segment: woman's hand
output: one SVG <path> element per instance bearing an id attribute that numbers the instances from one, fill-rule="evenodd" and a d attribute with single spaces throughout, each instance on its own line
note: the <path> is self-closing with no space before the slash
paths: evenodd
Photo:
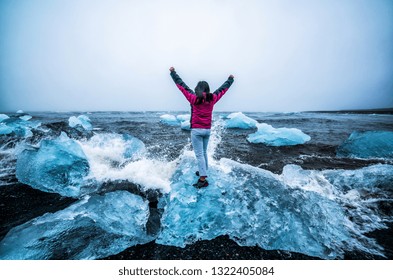
<path id="1" fill-rule="evenodd" d="M 175 71 L 175 68 L 173 67 L 171 67 L 169 68 L 170 72 L 171 72 Z"/>

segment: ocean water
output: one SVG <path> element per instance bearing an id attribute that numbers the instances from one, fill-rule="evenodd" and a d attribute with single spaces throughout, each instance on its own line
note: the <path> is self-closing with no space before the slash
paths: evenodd
<path id="1" fill-rule="evenodd" d="M 305 144 L 286 146 L 272 146 L 247 141 L 248 136 L 258 129 L 225 128 L 225 118 L 230 112 L 215 112 L 209 150 L 209 187 L 201 190 L 191 187 L 197 178 L 194 174 L 197 167 L 190 142 L 190 132 L 178 126 L 164 124 L 159 117 L 165 114 L 182 115 L 189 112 L 32 112 L 19 123 L 14 133 L 0 135 L 0 185 L 4 210 L 17 200 L 7 203 L 6 189 L 11 189 L 16 193 L 27 185 L 42 193 L 53 193 L 61 197 L 49 203 L 63 205 L 58 208 L 49 207 L 36 215 L 4 216 L 1 223 L 0 259 L 102 258 L 116 254 L 130 246 L 154 241 L 159 244 L 183 248 L 200 240 L 209 240 L 225 235 L 241 246 L 256 246 L 268 250 L 282 250 L 325 259 L 341 259 L 348 251 L 386 258 L 386 248 L 369 236 L 371 232 L 389 227 L 393 220 L 393 160 L 389 137 L 385 150 L 363 156 L 359 153 L 340 155 L 338 151 L 353 133 L 369 132 L 362 145 L 385 140 L 375 138 L 393 133 L 393 115 L 381 114 L 329 113 L 265 113 L 243 112 L 248 117 L 276 128 L 296 128 L 311 137 Z M 87 130 L 81 127 L 70 127 L 68 119 L 82 114 L 89 117 L 93 130 Z M 32 206 L 26 206 L 26 212 L 35 213 Z M 66 206 L 58 201 L 73 199 Z M 126 213 L 140 213 L 130 219 Z M 80 162 L 89 163 L 82 168 L 77 167 Z M 18 114 L 6 114 L 12 118 L 19 118 Z M 380 148 L 372 144 L 368 150 Z M 20 200 L 30 200 L 24 196 Z"/>

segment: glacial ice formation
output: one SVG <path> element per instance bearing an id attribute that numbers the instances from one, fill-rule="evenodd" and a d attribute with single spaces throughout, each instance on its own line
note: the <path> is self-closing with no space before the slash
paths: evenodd
<path id="1" fill-rule="evenodd" d="M 170 170 L 173 163 L 164 163 L 154 172 L 156 176 L 147 175 L 141 166 L 147 166 L 148 159 L 144 158 L 133 162 L 126 162 L 124 166 L 106 170 L 103 174 L 111 179 L 121 178 L 133 180 L 138 177 L 138 169 L 143 173 L 143 178 L 156 178 L 168 173 L 172 174 L 170 188 L 163 191 L 163 196 L 159 201 L 159 206 L 163 211 L 160 231 L 155 242 L 161 244 L 182 247 L 200 240 L 209 240 L 221 235 L 227 235 L 241 246 L 258 246 L 265 249 L 275 249 L 292 251 L 327 259 L 342 258 L 345 251 L 359 250 L 372 254 L 383 255 L 382 248 L 372 239 L 364 234 L 384 227 L 386 222 L 393 221 L 387 214 L 379 213 L 378 204 L 389 198 L 392 191 L 393 165 L 375 165 L 356 170 L 303 170 L 299 165 L 286 165 L 281 175 L 224 158 L 219 161 L 212 160 L 209 171 L 209 188 L 197 189 L 191 186 L 197 178 L 194 174 L 196 163 L 192 151 L 185 151 L 176 162 L 174 171 Z M 0 258 L 8 259 L 81 258 L 98 258 L 117 253 L 130 246 L 150 241 L 156 237 L 146 236 L 145 227 L 147 218 L 136 218 L 138 222 L 124 225 L 122 214 L 127 213 L 126 217 L 130 219 L 136 217 L 131 210 L 122 208 L 121 203 L 127 200 L 122 195 L 103 202 L 96 195 L 88 200 L 97 201 L 91 208 L 85 200 L 54 214 L 48 214 L 13 229 L 0 244 Z M 101 163 L 108 161 L 120 161 L 124 159 L 124 136 L 103 134 L 89 143 L 87 139 L 80 142 L 91 147 L 90 152 L 81 144 L 90 161 L 101 161 L 92 155 L 103 156 Z M 91 240 L 86 248 L 81 245 L 82 240 Z M 99 145 L 112 142 L 107 150 Z M 112 159 L 109 150 L 115 151 Z M 163 173 L 156 173 L 163 168 Z M 132 234 L 125 232 L 132 229 Z"/>
<path id="2" fill-rule="evenodd" d="M 72 116 L 69 118 L 68 123 L 69 121 L 69 126 L 74 128 L 81 127 L 85 130 L 89 131 L 93 129 L 90 118 L 88 116 L 84 115 L 79 115 L 78 117 Z"/>
<path id="3" fill-rule="evenodd" d="M 38 128 L 41 124 L 40 122 L 35 121 L 31 121 L 29 120 L 33 117 L 26 115 L 19 117 L 9 117 L 6 115 L 4 115 L 0 118 L 2 118 L 0 125 L 0 135 L 2 135 L 14 133 L 16 136 L 25 138 L 33 136 L 32 129 L 34 129 Z"/>
<path id="4" fill-rule="evenodd" d="M 31 117 L 33 116 L 28 115 L 24 115 L 19 117 L 21 120 L 28 121 L 33 118 Z"/>
<path id="5" fill-rule="evenodd" d="M 2 122 L 4 120 L 9 118 L 9 116 L 5 114 L 0 114 L 0 122 Z"/>
<path id="6" fill-rule="evenodd" d="M 181 129 L 186 130 L 191 130 L 191 125 L 189 120 L 184 120 L 186 121 L 182 121 L 181 124 Z"/>
<path id="7" fill-rule="evenodd" d="M 181 115 L 177 115 L 176 118 L 179 122 L 189 121 L 191 116 L 190 114 L 179 114 Z"/>
<path id="8" fill-rule="evenodd" d="M 165 124 L 168 125 L 173 126 L 177 126 L 181 123 L 180 122 L 176 117 L 176 116 L 169 114 L 164 114 L 160 116 L 160 121 Z"/>
<path id="9" fill-rule="evenodd" d="M 4 135 L 11 134 L 14 130 L 10 127 L 5 124 L 1 123 L 0 124 L 0 135 Z"/>
<path id="10" fill-rule="evenodd" d="M 321 171 L 311 170 L 303 170 L 300 166 L 292 165 L 288 165 L 284 167 L 282 178 L 284 182 L 288 187 L 301 189 L 305 191 L 312 191 L 330 199 L 339 202 L 346 211 L 346 215 L 352 222 L 352 239 L 356 233 L 358 240 L 363 240 L 363 243 L 353 244 L 347 242 L 348 250 L 350 251 L 356 248 L 370 253 L 381 254 L 374 250 L 378 247 L 373 240 L 363 238 L 362 233 L 371 232 L 377 229 L 385 228 L 385 222 L 392 222 L 393 220 L 389 213 L 385 214 L 379 209 L 380 205 L 390 202 L 393 191 L 393 165 L 381 164 L 374 165 L 355 170 L 325 170 Z"/>
<path id="11" fill-rule="evenodd" d="M 275 128 L 265 123 L 259 123 L 255 126 L 259 129 L 254 133 L 248 135 L 247 140 L 252 143 L 262 143 L 269 146 L 283 146 L 303 144 L 311 139 L 311 137 L 300 130 L 296 128 Z"/>
<path id="12" fill-rule="evenodd" d="M 123 138 L 126 143 L 126 148 L 124 152 L 124 155 L 126 159 L 135 160 L 139 159 L 143 156 L 144 156 L 146 152 L 146 148 L 144 143 L 142 141 L 135 137 L 127 134 L 123 134 Z"/>
<path id="13" fill-rule="evenodd" d="M 364 194 L 372 197 L 377 197 L 371 193 L 380 190 L 384 190 L 388 191 L 393 192 L 393 165 L 383 164 L 376 164 L 361 169 L 353 170 L 326 170 L 321 172 L 328 181 L 338 189 L 343 192 L 367 190 Z"/>
<path id="14" fill-rule="evenodd" d="M 184 156 L 173 176 L 171 192 L 161 198 L 159 205 L 164 211 L 161 222 L 162 228 L 156 242 L 160 244 L 182 247 L 200 240 L 210 240 L 221 235 L 227 235 L 240 245 L 249 246 L 257 245 L 265 249 L 277 249 L 298 252 L 327 259 L 342 258 L 345 250 L 362 250 L 369 253 L 382 255 L 380 247 L 371 239 L 364 236 L 364 228 L 381 228 L 384 224 L 379 220 L 375 222 L 364 218 L 361 225 L 357 225 L 348 218 L 343 205 L 349 202 L 345 192 L 336 189 L 332 184 L 335 178 L 345 178 L 343 171 L 330 172 L 325 176 L 321 171 L 306 171 L 298 167 L 288 166 L 282 175 L 276 175 L 268 171 L 223 158 L 209 169 L 209 188 L 197 189 L 191 186 L 195 180 L 194 169 L 195 163 L 193 158 Z M 393 166 L 386 166 L 389 176 L 384 178 L 385 184 L 389 184 L 393 174 Z M 359 217 L 363 213 L 358 209 L 352 213 L 356 221 L 361 221 Z M 360 178 L 367 170 L 354 171 Z M 375 210 L 368 209 L 363 212 L 369 214 Z"/>
<path id="15" fill-rule="evenodd" d="M 118 253 L 131 246 L 149 242 L 154 238 L 146 234 L 146 225 L 149 215 L 148 203 L 140 197 L 124 191 L 116 191 L 101 196 L 97 195 L 86 197 L 63 210 L 53 213 L 49 213 L 11 229 L 4 239 L 0 243 L 0 259 L 6 260 L 23 259 L 39 260 L 44 259 L 94 259 L 101 258 Z"/>
<path id="16" fill-rule="evenodd" d="M 55 192 L 64 196 L 77 197 L 81 195 L 81 186 L 83 182 L 83 177 L 87 175 L 89 170 L 89 165 L 85 155 L 79 144 L 75 140 L 69 139 L 63 131 L 59 138 L 52 140 L 42 140 L 39 148 L 31 147 L 24 149 L 17 157 L 16 172 L 16 176 L 20 182 L 27 184 L 34 188 L 47 192 Z"/>
<path id="17" fill-rule="evenodd" d="M 171 126 L 179 126 L 184 130 L 190 130 L 190 114 L 183 114 L 175 116 L 170 114 L 163 114 L 165 115 L 161 115 L 160 118 L 161 123 Z"/>
<path id="18" fill-rule="evenodd" d="M 209 146 L 209 187 L 198 190 L 191 185 L 196 181 L 195 171 L 196 161 L 192 151 L 185 149 L 178 159 L 171 162 L 149 158 L 144 143 L 131 135 L 99 133 L 88 139 L 72 140 L 63 133 L 59 138 L 52 140 L 42 140 L 39 148 L 30 147 L 18 154 L 16 174 L 19 180 L 43 191 L 56 192 L 64 196 L 80 197 L 84 194 L 94 192 L 86 181 L 98 183 L 105 181 L 130 181 L 146 189 L 158 189 L 162 194 L 158 206 L 163 212 L 160 232 L 154 237 L 146 234 L 146 223 L 149 213 L 146 202 L 142 198 L 119 191 L 100 196 L 86 197 L 64 210 L 40 217 L 12 229 L 0 243 L 0 259 L 53 259 L 58 258 L 81 259 L 93 259 L 115 254 L 130 246 L 146 243 L 157 238 L 155 243 L 182 247 L 200 240 L 210 240 L 221 235 L 227 235 L 241 246 L 257 246 L 269 250 L 286 250 L 327 259 L 343 258 L 345 251 L 357 251 L 383 256 L 383 249 L 371 238 L 365 234 L 385 227 L 387 222 L 393 222 L 392 216 L 380 210 L 380 206 L 392 200 L 393 165 L 379 164 L 356 170 L 305 170 L 296 165 L 286 165 L 281 175 L 227 159 L 215 160 L 212 156 L 221 136 L 214 131 L 223 127 L 215 124 Z M 281 135 L 282 131 L 272 128 L 271 134 Z M 285 133 L 293 140 L 294 136 L 293 129 Z M 258 128 L 267 124 L 257 124 Z M 280 142 L 284 141 L 275 135 Z"/>
<path id="19" fill-rule="evenodd" d="M 148 159 L 145 144 L 140 140 L 130 135 L 124 134 L 107 133 L 97 134 L 89 139 L 75 140 L 71 139 L 63 132 L 59 138 L 54 140 L 43 140 L 39 148 L 29 147 L 22 151 L 17 157 L 16 174 L 19 181 L 42 191 L 58 193 L 63 196 L 77 197 L 97 191 L 103 182 L 127 180 L 132 183 L 140 185 L 142 189 L 159 189 L 164 193 L 170 190 L 169 178 L 175 163 L 169 163 L 153 159 Z"/>
<path id="20" fill-rule="evenodd" d="M 246 129 L 255 128 L 258 122 L 255 120 L 245 115 L 241 112 L 230 113 L 226 118 L 225 125 L 226 128 L 237 128 Z"/>
<path id="21" fill-rule="evenodd" d="M 184 114 L 180 115 L 177 115 L 176 117 L 179 122 L 180 120 L 180 123 L 181 129 L 186 130 L 191 130 L 190 120 L 191 116 L 190 114 Z"/>
<path id="22" fill-rule="evenodd" d="M 362 158 L 393 158 L 393 131 L 367 131 L 365 132 L 353 132 L 349 137 L 337 150 L 337 156 L 341 157 Z"/>

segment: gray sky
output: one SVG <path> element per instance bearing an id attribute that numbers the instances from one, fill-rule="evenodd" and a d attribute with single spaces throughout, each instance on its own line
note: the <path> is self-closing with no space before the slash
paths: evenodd
<path id="1" fill-rule="evenodd" d="M 90 111 L 97 110 L 188 110 L 189 106 L 170 78 L 168 69 L 172 65 L 192 89 L 200 79 L 208 81 L 212 91 L 221 85 L 231 73 L 235 76 L 235 82 L 224 98 L 214 107 L 220 111 L 285 111 L 324 110 L 393 107 L 393 0 L 308 0 L 245 1 L 203 0 L 188 1 L 180 0 L 151 1 L 129 0 L 100 1 L 90 0 L 0 0 L 0 111 L 33 110 L 63 111 L 74 110 Z"/>

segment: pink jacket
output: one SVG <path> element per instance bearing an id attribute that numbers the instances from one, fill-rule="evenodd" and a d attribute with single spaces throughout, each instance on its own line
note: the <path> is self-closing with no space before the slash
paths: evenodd
<path id="1" fill-rule="evenodd" d="M 209 102 L 206 101 L 200 104 L 196 104 L 197 95 L 186 85 L 175 71 L 171 71 L 171 76 L 174 81 L 176 85 L 186 98 L 189 102 L 191 106 L 191 118 L 190 122 L 191 128 L 197 128 L 210 129 L 211 127 L 213 107 L 221 98 L 227 91 L 232 84 L 234 80 L 232 77 L 229 77 L 225 83 L 213 93 L 213 100 Z"/>

